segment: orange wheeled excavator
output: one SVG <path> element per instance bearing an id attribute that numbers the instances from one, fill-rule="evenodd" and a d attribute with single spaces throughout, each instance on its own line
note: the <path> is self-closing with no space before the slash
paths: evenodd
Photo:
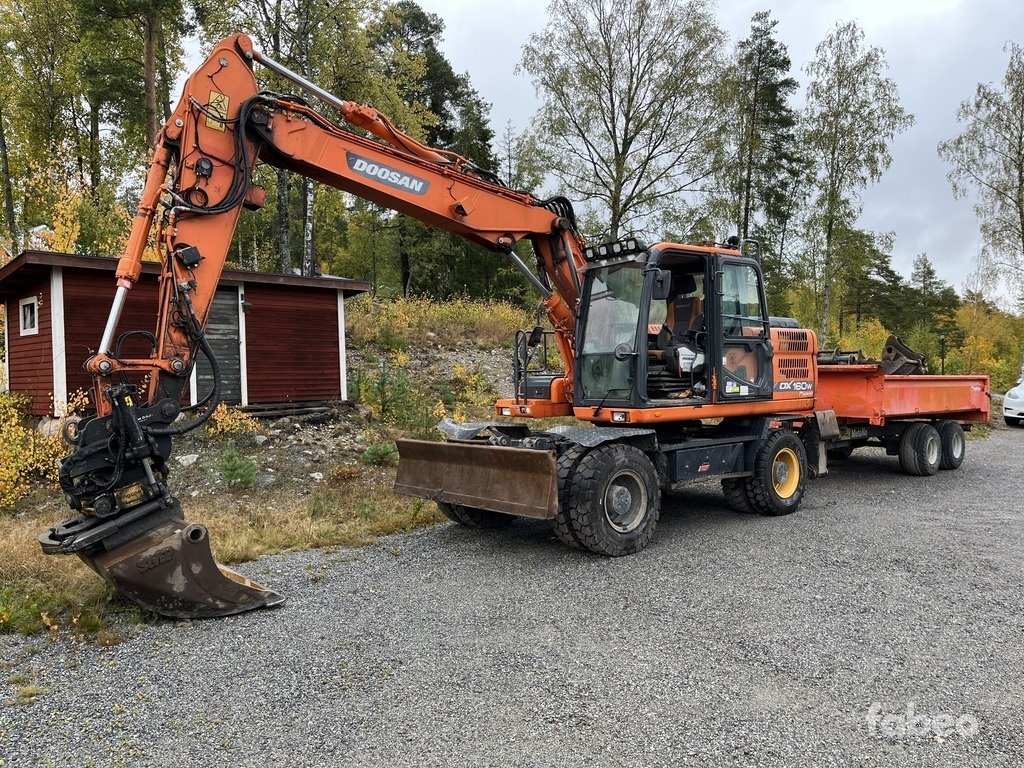
<path id="1" fill-rule="evenodd" d="M 738 510 L 781 516 L 798 508 L 808 476 L 824 471 L 826 454 L 879 443 L 898 456 L 905 471 L 922 476 L 959 465 L 964 447 L 962 423 L 988 418 L 987 378 L 896 375 L 886 364 L 838 354 L 821 361 L 813 332 L 768 315 L 755 243 L 647 245 L 633 238 L 589 248 L 578 231 L 571 204 L 563 198 L 541 199 L 510 188 L 466 158 L 416 142 L 374 109 L 335 97 L 254 49 L 249 38 L 239 33 L 220 42 L 185 84 L 182 99 L 160 133 L 129 240 L 117 267 L 115 296 L 97 353 L 84 363 L 94 379 L 94 414 L 65 431 L 74 451 L 61 463 L 60 484 L 75 515 L 40 536 L 44 553 L 76 554 L 126 596 L 157 613 L 177 617 L 219 616 L 280 603 L 283 597 L 215 562 L 204 525 L 188 522 L 166 483 L 173 438 L 208 420 L 219 399 L 218 368 L 203 328 L 241 211 L 263 205 L 263 191 L 252 183 L 252 169 L 261 162 L 293 171 L 460 235 L 510 259 L 539 293 L 550 328 L 519 333 L 514 356 L 515 396 L 496 403 L 496 416 L 520 418 L 575 416 L 575 423 L 536 430 L 510 418 L 477 424 L 441 423 L 446 442 L 401 440 L 396 490 L 435 500 L 450 518 L 471 527 L 501 526 L 518 516 L 551 520 L 556 536 L 571 545 L 612 556 L 634 553 L 649 543 L 658 521 L 661 492 L 686 482 L 720 479 L 728 502 Z M 117 355 L 119 317 L 149 242 L 155 242 L 162 261 L 160 302 L 150 357 L 130 360 Z M 274 71 L 338 113 L 330 120 L 303 98 L 260 91 L 254 76 L 254 63 Z M 209 359 L 216 384 L 193 413 L 183 415 L 182 394 L 199 354 Z M 553 371 L 539 363 L 550 341 L 565 368 Z M 515 246 L 526 240 L 533 248 L 535 271 L 518 258 Z"/>

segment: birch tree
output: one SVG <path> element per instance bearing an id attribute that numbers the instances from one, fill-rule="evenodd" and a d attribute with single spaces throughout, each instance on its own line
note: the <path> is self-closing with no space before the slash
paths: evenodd
<path id="1" fill-rule="evenodd" d="M 978 84 L 974 97 L 961 103 L 957 116 L 964 129 L 961 135 L 938 144 L 938 155 L 951 166 L 947 176 L 955 196 L 961 198 L 974 193 L 974 210 L 979 222 L 983 242 L 982 267 L 986 272 L 1002 273 L 1011 287 L 1024 299 L 1024 48 L 1012 42 L 1007 45 L 1009 63 L 1000 88 L 990 84 Z"/>
<path id="2" fill-rule="evenodd" d="M 706 0 L 665 0 L 551 0 L 545 31 L 531 35 L 524 49 L 520 67 L 529 74 L 543 102 L 536 124 L 546 163 L 570 198 L 596 201 L 609 238 L 616 239 L 624 232 L 656 229 L 658 212 L 682 205 L 681 193 L 695 190 L 712 173 L 710 148 L 718 138 L 723 116 L 714 96 L 721 68 L 720 52 L 724 37 Z"/>
<path id="3" fill-rule="evenodd" d="M 804 69 L 809 78 L 804 116 L 803 147 L 813 165 L 809 185 L 813 191 L 811 215 L 807 218 L 811 268 L 815 280 L 820 344 L 826 345 L 833 306 L 833 293 L 842 270 L 836 236 L 841 229 L 851 230 L 860 210 L 860 193 L 870 184 L 878 181 L 891 164 L 890 142 L 901 132 L 912 126 L 915 118 L 901 107 L 896 83 L 884 75 L 888 67 L 882 49 L 866 45 L 863 31 L 854 21 L 837 26 L 816 48 L 815 57 Z"/>

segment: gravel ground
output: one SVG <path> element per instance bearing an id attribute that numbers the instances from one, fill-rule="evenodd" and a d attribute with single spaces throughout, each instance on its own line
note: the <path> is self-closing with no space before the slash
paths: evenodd
<path id="1" fill-rule="evenodd" d="M 638 556 L 612 560 L 571 551 L 556 543 L 542 523 L 522 522 L 497 535 L 442 524 L 356 551 L 310 552 L 267 558 L 240 569 L 289 596 L 285 607 L 221 620 L 157 623 L 112 648 L 0 636 L 0 651 L 13 677 L 43 689 L 32 704 L 13 704 L 16 685 L 0 680 L 0 765 L 263 766 L 343 765 L 348 766 L 1024 766 L 1024 560 L 1024 430 L 1000 430 L 984 441 L 971 441 L 963 468 L 931 478 L 907 478 L 881 450 L 863 450 L 810 486 L 799 513 L 776 519 L 737 515 L 726 508 L 716 485 L 691 488 L 667 499 L 656 541 Z"/>

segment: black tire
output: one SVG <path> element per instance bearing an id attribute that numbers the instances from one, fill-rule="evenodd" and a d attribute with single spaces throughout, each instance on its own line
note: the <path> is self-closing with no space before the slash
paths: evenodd
<path id="1" fill-rule="evenodd" d="M 507 527 L 517 520 L 515 516 L 502 513 L 438 501 L 437 505 L 442 513 L 451 520 L 467 527 L 481 529 L 495 529 Z"/>
<path id="2" fill-rule="evenodd" d="M 806 451 L 803 443 L 797 435 L 788 429 L 780 429 L 771 432 L 758 449 L 755 459 L 754 474 L 746 483 L 747 496 L 753 508 L 757 513 L 768 516 L 782 516 L 796 511 L 803 497 L 808 473 Z"/>
<path id="3" fill-rule="evenodd" d="M 1013 427 L 1017 427 L 1022 423 L 1020 418 L 1008 416 L 1004 415 L 1004 420 L 1007 426 Z"/>
<path id="4" fill-rule="evenodd" d="M 569 512 L 569 501 L 572 481 L 580 461 L 588 450 L 585 446 L 574 445 L 557 458 L 557 466 L 559 501 L 558 513 L 551 520 L 552 530 L 558 540 L 570 547 L 581 548 L 582 546 L 573 528 Z"/>
<path id="5" fill-rule="evenodd" d="M 898 452 L 900 467 L 905 474 L 916 476 L 931 476 L 937 474 L 940 464 L 942 455 L 941 442 L 938 431 L 930 424 L 922 422 L 916 422 L 909 425 L 904 431 L 900 439 Z"/>
<path id="6" fill-rule="evenodd" d="M 747 494 L 746 486 L 747 482 L 745 478 L 725 478 L 721 482 L 724 497 L 729 507 L 733 510 L 737 512 L 750 514 L 755 512 L 754 508 L 751 504 Z"/>
<path id="7" fill-rule="evenodd" d="M 966 447 L 966 441 L 963 429 L 957 422 L 949 420 L 939 421 L 936 426 L 940 439 L 941 453 L 940 468 L 944 470 L 954 470 L 960 467 L 964 459 Z"/>
<path id="8" fill-rule="evenodd" d="M 597 446 L 582 457 L 569 483 L 569 518 L 576 537 L 582 547 L 596 553 L 614 557 L 633 554 L 644 548 L 653 536 L 660 513 L 660 491 L 656 470 L 649 458 L 636 447 L 619 444 Z"/>

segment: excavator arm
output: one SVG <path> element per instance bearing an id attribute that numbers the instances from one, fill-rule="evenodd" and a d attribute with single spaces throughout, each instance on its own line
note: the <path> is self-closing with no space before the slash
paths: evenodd
<path id="1" fill-rule="evenodd" d="M 203 331 L 241 211 L 263 205 L 263 190 L 253 184 L 252 173 L 258 162 L 289 170 L 408 215 L 508 257 L 538 289 L 567 370 L 562 393 L 572 393 L 573 327 L 584 244 L 576 230 L 571 205 L 561 197 L 546 202 L 510 189 L 463 157 L 419 143 L 374 109 L 334 97 L 254 49 L 248 36 L 239 33 L 220 42 L 187 81 L 179 104 L 160 132 L 126 248 L 117 265 L 115 295 L 98 350 L 84 365 L 93 377 L 96 414 L 65 430 L 75 450 L 61 464 L 61 487 L 76 514 L 39 537 L 44 553 L 78 555 L 123 594 L 155 612 L 179 618 L 224 615 L 281 602 L 284 598 L 213 561 L 205 526 L 187 523 L 166 482 L 172 439 L 209 419 L 219 399 L 218 384 L 199 404 L 200 413 L 182 416 L 181 397 L 199 353 L 209 358 L 217 382 L 217 365 Z M 155 252 L 162 265 L 157 323 L 148 358 L 122 357 L 118 325 L 128 293 L 140 277 L 145 254 Z M 326 118 L 303 99 L 260 91 L 253 73 L 254 62 L 271 69 L 336 109 L 341 122 Z M 514 246 L 523 239 L 533 244 L 539 278 L 518 259 Z M 554 408 L 571 414 L 569 396 Z M 129 381 L 144 381 L 145 393 Z"/>

